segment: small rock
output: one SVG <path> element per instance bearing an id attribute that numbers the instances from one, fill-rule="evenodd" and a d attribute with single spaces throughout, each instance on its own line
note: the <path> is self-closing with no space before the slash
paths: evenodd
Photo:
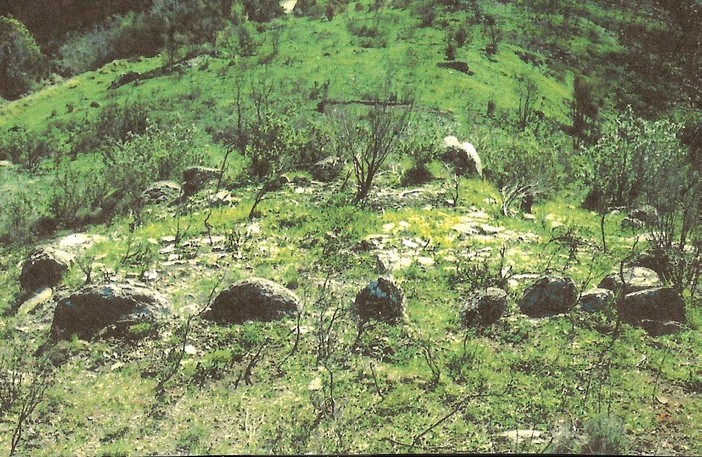
<path id="1" fill-rule="evenodd" d="M 133 284 L 104 284 L 87 286 L 59 301 L 55 310 L 51 330 L 52 338 L 57 339 L 69 338 L 74 334 L 86 339 L 109 326 L 115 325 L 114 334 L 121 335 L 132 325 L 146 321 L 152 321 L 170 315 L 170 304 L 161 294 L 145 286 Z"/>
<path id="2" fill-rule="evenodd" d="M 495 227 L 487 224 L 483 224 L 481 225 L 480 226 L 480 233 L 483 235 L 495 235 L 505 230 L 504 227 Z"/>
<path id="3" fill-rule="evenodd" d="M 611 290 L 602 288 L 594 288 L 583 293 L 578 302 L 581 309 L 586 312 L 592 312 L 603 311 L 611 306 L 615 298 L 614 294 Z"/>
<path id="4" fill-rule="evenodd" d="M 168 204 L 177 200 L 182 195 L 182 188 L 178 183 L 171 181 L 159 181 L 150 185 L 147 189 L 142 192 L 142 200 L 147 204 L 159 204 L 164 203 Z"/>
<path id="5" fill-rule="evenodd" d="M 369 284 L 357 294 L 352 309 L 362 321 L 366 321 L 370 319 L 374 319 L 387 322 L 394 323 L 400 320 L 404 314 L 405 308 L 402 291 L 395 283 L 390 280 L 381 277 Z"/>
<path id="6" fill-rule="evenodd" d="M 673 333 L 681 330 L 683 325 L 687 322 L 684 301 L 680 294 L 670 287 L 659 287 L 627 294 L 622 302 L 618 304 L 617 311 L 622 321 L 645 329 L 650 335 L 655 336 Z"/>
<path id="7" fill-rule="evenodd" d="M 48 247 L 37 249 L 31 252 L 23 264 L 20 279 L 20 283 L 23 289 L 30 292 L 40 288 L 48 287 L 52 287 L 60 283 L 64 275 L 68 270 L 69 266 L 75 261 L 74 257 L 66 252 L 53 248 Z"/>
<path id="8" fill-rule="evenodd" d="M 248 321 L 271 321 L 280 319 L 286 316 L 294 315 L 301 311 L 300 300 L 293 292 L 286 288 L 269 280 L 261 278 L 250 278 L 236 282 L 217 296 L 208 310 L 204 313 L 203 318 L 219 322 L 232 323 L 242 323 Z"/>
<path id="9" fill-rule="evenodd" d="M 53 294 L 53 290 L 49 287 L 45 287 L 34 291 L 29 298 L 20 305 L 17 311 L 17 315 L 25 315 L 31 313 L 40 305 L 47 302 L 52 298 Z"/>
<path id="10" fill-rule="evenodd" d="M 507 305 L 507 294 L 504 290 L 497 288 L 491 287 L 484 291 L 480 291 L 473 294 L 468 300 L 464 309 L 461 314 L 463 323 L 466 327 L 479 326 L 485 327 L 497 322 L 504 313 Z"/>
<path id="11" fill-rule="evenodd" d="M 425 267 L 429 267 L 434 266 L 435 262 L 433 258 L 423 256 L 419 256 L 416 260 L 418 264 Z"/>
<path id="12" fill-rule="evenodd" d="M 540 444 L 546 442 L 545 437 L 544 439 L 545 432 L 536 430 L 523 430 L 512 430 L 499 433 L 498 436 L 512 442 L 516 444 L 523 442 L 529 441 L 535 444 Z"/>
<path id="13" fill-rule="evenodd" d="M 637 220 L 644 224 L 655 224 L 659 219 L 659 214 L 656 208 L 648 204 L 644 204 L 636 207 L 628 213 L 627 218 L 633 220 Z"/>
<path id="14" fill-rule="evenodd" d="M 643 227 L 644 223 L 638 219 L 632 218 L 628 216 L 621 220 L 620 227 L 623 230 L 631 229 L 629 230 L 637 230 Z"/>
<path id="15" fill-rule="evenodd" d="M 330 156 L 315 163 L 310 169 L 313 179 L 322 182 L 331 182 L 337 179 L 340 174 L 344 164 L 343 160 L 339 157 L 335 156 Z"/>
<path id="16" fill-rule="evenodd" d="M 518 303 L 520 310 L 525 314 L 531 317 L 544 317 L 567 312 L 574 306 L 577 299 L 577 289 L 574 282 L 569 278 L 554 276 L 547 276 L 541 278 L 527 288 L 524 294 Z"/>
<path id="17" fill-rule="evenodd" d="M 465 234 L 477 234 L 478 232 L 474 224 L 463 223 L 459 223 L 451 227 L 451 229 L 460 233 Z"/>
<path id="18" fill-rule="evenodd" d="M 86 250 L 95 244 L 107 240 L 107 238 L 101 235 L 81 233 L 75 233 L 62 238 L 57 243 L 58 248 L 67 252 L 75 254 L 82 250 Z"/>
<path id="19" fill-rule="evenodd" d="M 236 202 L 236 200 L 231 194 L 228 190 L 222 190 L 213 195 L 210 199 L 210 204 L 216 207 L 221 206 L 226 206 Z"/>
<path id="20" fill-rule="evenodd" d="M 221 177 L 221 170 L 199 166 L 194 166 L 185 169 L 183 172 L 183 184 L 182 188 L 185 196 L 190 196 L 203 189 L 206 183 Z"/>
<path id="21" fill-rule="evenodd" d="M 638 267 L 625 268 L 623 272 L 624 283 L 625 283 L 624 293 L 627 294 L 637 291 L 664 286 L 658 275 L 655 271 L 648 268 Z M 622 286 L 622 279 L 619 271 L 614 271 L 599 283 L 598 287 L 611 290 L 616 294 L 620 293 Z"/>

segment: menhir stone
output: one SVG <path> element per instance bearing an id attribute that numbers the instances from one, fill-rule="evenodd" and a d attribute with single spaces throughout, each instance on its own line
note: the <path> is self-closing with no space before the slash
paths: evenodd
<path id="1" fill-rule="evenodd" d="M 362 322 L 372 319 L 393 323 L 399 321 L 404 314 L 405 307 L 402 290 L 394 283 L 387 279 L 381 277 L 376 280 L 371 282 L 357 294 L 352 309 Z"/>
<path id="2" fill-rule="evenodd" d="M 48 247 L 37 249 L 31 252 L 23 264 L 20 279 L 20 284 L 25 291 L 32 292 L 38 289 L 46 287 L 52 287 L 60 283 L 64 275 L 75 259 L 72 255 L 64 251 Z"/>
<path id="3" fill-rule="evenodd" d="M 55 309 L 51 332 L 53 339 L 66 339 L 75 334 L 81 338 L 88 339 L 107 327 L 112 327 L 109 334 L 117 336 L 123 335 L 130 326 L 143 322 L 154 322 L 171 314 L 169 303 L 164 296 L 154 290 L 142 285 L 132 284 L 103 284 L 87 286 L 59 301 Z"/>
<path id="4" fill-rule="evenodd" d="M 473 327 L 475 326 L 486 327 L 498 321 L 505 311 L 507 304 L 507 294 L 503 289 L 491 287 L 486 290 L 477 292 L 470 296 L 461 315 L 463 323 L 466 327 Z"/>
<path id="5" fill-rule="evenodd" d="M 539 279 L 527 288 L 522 297 L 518 303 L 520 310 L 525 314 L 531 317 L 544 317 L 567 312 L 575 305 L 577 298 L 577 289 L 572 279 L 555 276 L 546 276 Z"/>
<path id="6" fill-rule="evenodd" d="M 666 287 L 660 287 L 627 294 L 622 302 L 617 305 L 617 310 L 621 321 L 644 328 L 650 335 L 655 336 L 677 332 L 687 322 L 683 298 L 674 289 Z"/>
<path id="7" fill-rule="evenodd" d="M 272 281 L 261 278 L 250 278 L 236 282 L 217 296 L 208 310 L 203 314 L 203 318 L 214 321 L 225 323 L 242 323 L 248 321 L 272 321 L 280 319 L 286 316 L 295 315 L 301 311 L 300 299 L 290 290 Z"/>

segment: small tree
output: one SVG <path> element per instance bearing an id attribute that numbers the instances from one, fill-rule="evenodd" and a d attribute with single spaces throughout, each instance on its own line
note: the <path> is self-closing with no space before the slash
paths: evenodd
<path id="1" fill-rule="evenodd" d="M 496 19 L 490 15 L 486 15 L 484 19 L 484 34 L 488 41 L 485 51 L 488 57 L 491 57 L 497 54 L 498 50 L 498 46 L 502 39 L 502 30 L 498 27 Z"/>
<path id="2" fill-rule="evenodd" d="M 583 144 L 591 144 L 596 141 L 597 133 L 597 121 L 599 109 L 593 98 L 593 90 L 591 85 L 580 75 L 576 75 L 574 81 L 573 96 L 573 100 L 571 104 L 571 115 L 573 124 L 572 129 L 569 133 L 573 136 L 575 147 L 579 147 Z"/>
<path id="3" fill-rule="evenodd" d="M 38 79 L 43 74 L 44 66 L 44 58 L 34 38 L 24 24 L 12 18 L 0 16 L 0 96 L 10 99 L 15 99 L 21 96 L 29 90 L 32 83 Z"/>
<path id="4" fill-rule="evenodd" d="M 523 132 L 532 121 L 536 113 L 535 104 L 539 95 L 538 84 L 533 78 L 527 75 L 522 75 L 517 77 L 518 84 L 516 92 L 519 100 L 518 115 L 518 129 Z"/>
<path id="5" fill-rule="evenodd" d="M 413 109 L 413 101 L 407 101 L 403 103 L 394 103 L 383 100 L 375 99 L 364 116 L 353 117 L 349 110 L 336 109 L 333 114 L 337 130 L 337 146 L 343 154 L 351 157 L 354 167 L 354 174 L 356 181 L 356 195 L 354 201 L 357 203 L 363 201 L 368 195 L 378 171 L 392 153 L 396 151 L 399 144 L 399 140 L 408 126 Z"/>
<path id="6" fill-rule="evenodd" d="M 451 61 L 455 60 L 456 56 L 456 46 L 455 46 L 453 37 L 450 33 L 447 36 L 447 46 L 445 52 L 445 56 L 447 61 Z"/>

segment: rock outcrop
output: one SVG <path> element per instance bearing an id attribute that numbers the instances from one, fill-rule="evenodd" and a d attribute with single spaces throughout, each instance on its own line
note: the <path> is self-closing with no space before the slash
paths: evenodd
<path id="1" fill-rule="evenodd" d="M 460 143 L 458 139 L 454 136 L 449 136 L 444 139 L 444 151 L 441 157 L 443 161 L 452 164 L 455 170 L 458 175 L 475 175 L 482 176 L 482 162 L 477 152 L 472 144 L 468 142 Z"/>

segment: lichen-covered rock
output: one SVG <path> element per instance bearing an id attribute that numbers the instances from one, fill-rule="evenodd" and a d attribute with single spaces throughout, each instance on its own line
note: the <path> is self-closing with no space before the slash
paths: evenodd
<path id="1" fill-rule="evenodd" d="M 25 291 L 32 292 L 38 289 L 46 287 L 52 287 L 60 283 L 64 275 L 74 260 L 74 257 L 69 253 L 53 248 L 47 247 L 33 250 L 24 262 L 20 276 L 20 284 Z"/>
<path id="2" fill-rule="evenodd" d="M 525 290 L 523 297 L 518 302 L 519 309 L 525 314 L 531 317 L 544 317 L 567 312 L 575 305 L 577 298 L 577 289 L 572 279 L 555 276 L 547 276 L 539 279 Z"/>
<path id="3" fill-rule="evenodd" d="M 280 319 L 286 316 L 294 315 L 301 311 L 300 299 L 290 290 L 272 281 L 261 278 L 250 278 L 236 282 L 217 296 L 208 310 L 204 313 L 203 318 L 221 323 L 242 323 L 248 321 L 271 321 Z"/>
<path id="4" fill-rule="evenodd" d="M 150 185 L 142 194 L 142 200 L 147 204 L 171 203 L 178 199 L 181 195 L 183 191 L 181 185 L 172 181 L 159 181 Z"/>
<path id="5" fill-rule="evenodd" d="M 59 301 L 54 312 L 51 332 L 53 339 L 64 339 L 69 338 L 74 334 L 86 339 L 110 326 L 114 327 L 110 333 L 118 336 L 123 334 L 130 326 L 143 322 L 153 322 L 171 314 L 169 303 L 164 296 L 154 290 L 142 285 L 132 284 L 104 284 L 87 286 Z"/>
<path id="6" fill-rule="evenodd" d="M 626 294 L 642 290 L 664 286 L 659 276 L 656 272 L 648 268 L 640 267 L 632 267 L 630 268 L 625 268 L 623 272 L 624 284 L 625 282 L 624 293 Z M 620 293 L 622 286 L 622 279 L 619 271 L 614 271 L 603 279 L 597 287 L 611 290 L 616 294 Z"/>
<path id="7" fill-rule="evenodd" d="M 366 321 L 370 319 L 394 323 L 400 320 L 404 314 L 405 307 L 402 290 L 394 283 L 387 279 L 381 277 L 369 284 L 358 293 L 354 302 L 353 310 L 362 321 Z"/>
<path id="8" fill-rule="evenodd" d="M 221 170 L 213 168 L 199 166 L 187 167 L 183 172 L 183 184 L 182 188 L 185 196 L 189 196 L 194 194 L 203 189 L 206 183 L 221 177 Z"/>
<path id="9" fill-rule="evenodd" d="M 595 288 L 584 292 L 578 301 L 578 303 L 581 309 L 586 312 L 594 312 L 603 311 L 609 308 L 613 304 L 615 296 L 612 290 L 601 288 Z"/>
<path id="10" fill-rule="evenodd" d="M 617 305 L 617 309 L 620 319 L 624 322 L 644 328 L 649 334 L 654 336 L 672 333 L 680 330 L 687 321 L 683 297 L 673 289 L 666 287 L 660 287 L 627 294 L 622 302 Z"/>
<path id="11" fill-rule="evenodd" d="M 464 309 L 461 314 L 463 324 L 467 327 L 480 326 L 485 327 L 497 322 L 504 313 L 507 305 L 507 294 L 504 290 L 497 288 L 491 287 L 486 290 L 474 293 L 468 300 Z"/>

